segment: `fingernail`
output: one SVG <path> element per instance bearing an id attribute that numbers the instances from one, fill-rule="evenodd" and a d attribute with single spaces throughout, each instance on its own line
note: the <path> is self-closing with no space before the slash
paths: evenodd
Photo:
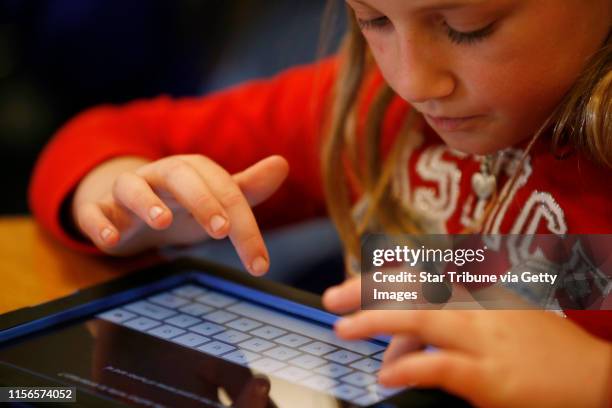
<path id="1" fill-rule="evenodd" d="M 103 229 L 100 234 L 101 238 L 105 241 L 108 241 L 109 238 L 112 234 L 112 230 L 109 228 L 107 227 Z"/>
<path id="2" fill-rule="evenodd" d="M 252 262 L 251 266 L 251 270 L 253 274 L 258 275 L 262 275 L 267 271 L 268 263 L 262 256 L 258 257 Z"/>
<path id="3" fill-rule="evenodd" d="M 163 213 L 163 209 L 162 208 L 158 206 L 153 206 L 149 211 L 149 215 L 151 220 L 155 220 L 156 219 Z"/>
<path id="4" fill-rule="evenodd" d="M 219 215 L 215 215 L 211 218 L 210 223 L 210 227 L 213 232 L 216 232 L 222 229 L 225 225 L 227 221 L 225 218 Z"/>

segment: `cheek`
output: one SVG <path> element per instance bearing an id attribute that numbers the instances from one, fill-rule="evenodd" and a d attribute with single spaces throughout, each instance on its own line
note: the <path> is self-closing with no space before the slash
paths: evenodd
<path id="1" fill-rule="evenodd" d="M 598 49 L 609 27 L 609 23 L 602 29 L 595 30 L 589 27 L 588 19 L 575 16 L 571 11 L 558 7 L 557 1 L 545 0 L 539 2 L 531 3 L 527 11 L 514 25 L 521 28 L 512 28 L 495 42 L 496 46 L 479 55 L 467 60 L 478 61 L 464 68 L 465 79 L 470 95 L 488 106 L 513 129 L 534 132 L 552 112 L 576 80 L 590 55 Z M 539 23 L 541 15 L 549 16 L 545 31 Z M 573 25 L 579 28 L 575 34 L 570 34 L 566 28 Z"/>
<path id="2" fill-rule="evenodd" d="M 564 94 L 566 87 L 554 78 L 550 79 L 538 69 L 528 66 L 510 64 L 496 69 L 477 70 L 477 75 L 470 79 L 471 83 L 469 92 L 472 96 L 472 102 L 488 112 L 495 121 L 497 131 L 511 144 L 533 135 L 549 116 Z"/>
<path id="3" fill-rule="evenodd" d="M 387 83 L 392 89 L 397 90 L 401 66 L 399 59 L 399 55 L 395 52 L 396 48 L 392 41 L 386 38 L 381 38 L 375 35 L 366 37 L 370 51 L 381 74 Z"/>

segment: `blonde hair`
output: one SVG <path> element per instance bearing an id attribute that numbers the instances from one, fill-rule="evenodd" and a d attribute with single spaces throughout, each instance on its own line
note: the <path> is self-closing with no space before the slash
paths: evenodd
<path id="1" fill-rule="evenodd" d="M 329 215 L 335 223 L 347 255 L 360 260 L 361 238 L 367 227 L 373 225 L 379 230 L 394 234 L 398 233 L 415 234 L 424 232 L 424 228 L 415 212 L 400 201 L 392 192 L 392 173 L 401 151 L 411 139 L 406 135 L 422 122 L 417 112 L 410 110 L 389 154 L 382 161 L 380 151 L 383 119 L 395 95 L 386 83 L 381 86 L 369 107 L 363 132 L 359 135 L 358 114 L 360 91 L 374 65 L 361 32 L 351 10 L 347 7 L 349 17 L 349 26 L 340 48 L 340 65 L 333 95 L 332 111 L 326 127 L 326 138 L 323 147 L 322 171 Z M 557 152 L 571 150 L 579 151 L 603 166 L 612 167 L 612 45 L 610 34 L 597 53 L 590 58 L 582 73 L 565 95 L 561 102 L 533 137 L 523 157 L 524 161 L 535 142 L 545 133 L 550 134 L 551 147 Z M 358 225 L 353 216 L 353 200 L 350 185 L 357 188 L 367 200 L 367 210 Z M 481 222 L 499 205 L 509 198 L 495 194 L 490 200 Z M 519 174 L 515 174 L 508 183 L 515 184 Z"/>

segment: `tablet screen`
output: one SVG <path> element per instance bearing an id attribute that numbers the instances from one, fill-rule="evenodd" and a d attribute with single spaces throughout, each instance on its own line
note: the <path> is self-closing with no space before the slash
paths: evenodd
<path id="1" fill-rule="evenodd" d="M 98 312 L 92 317 L 50 328 L 21 340 L 13 340 L 0 347 L 0 362 L 29 371 L 108 398 L 139 406 L 257 406 L 256 398 L 262 398 L 262 406 L 296 407 L 367 406 L 378 403 L 402 390 L 384 388 L 375 382 L 386 343 L 378 341 L 343 341 L 335 336 L 330 325 L 271 307 L 226 289 L 221 291 L 210 278 L 207 283 L 193 281 L 135 298 Z M 263 397 L 257 391 L 270 389 Z M 312 313 L 323 312 L 304 306 L 304 310 L 311 309 Z"/>

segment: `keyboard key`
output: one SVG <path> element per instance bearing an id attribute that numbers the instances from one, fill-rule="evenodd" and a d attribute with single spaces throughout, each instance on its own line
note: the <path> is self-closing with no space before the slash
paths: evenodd
<path id="1" fill-rule="evenodd" d="M 334 387 L 340 384 L 339 382 L 330 378 L 323 376 L 319 375 L 315 375 L 299 382 L 304 385 L 319 391 L 325 390 L 331 387 Z"/>
<path id="2" fill-rule="evenodd" d="M 219 308 L 225 308 L 238 300 L 233 297 L 214 292 L 210 292 L 203 295 L 197 297 L 195 300 L 202 303 Z"/>
<path id="3" fill-rule="evenodd" d="M 182 312 L 193 316 L 199 317 L 214 310 L 212 307 L 208 306 L 198 303 L 190 303 L 178 309 Z"/>
<path id="4" fill-rule="evenodd" d="M 188 333 L 174 338 L 173 337 L 172 341 L 179 344 L 189 347 L 196 347 L 211 340 L 207 338 L 193 333 Z"/>
<path id="5" fill-rule="evenodd" d="M 202 322 L 200 319 L 191 316 L 186 314 L 180 314 L 167 319 L 166 318 L 165 322 L 182 328 L 186 328 Z"/>
<path id="6" fill-rule="evenodd" d="M 297 367 L 288 366 L 287 367 L 275 372 L 275 376 L 292 382 L 296 382 L 309 376 L 310 372 Z"/>
<path id="7" fill-rule="evenodd" d="M 169 339 L 185 333 L 185 330 L 180 329 L 173 326 L 167 325 L 163 325 L 148 331 L 149 334 L 166 339 Z"/>
<path id="8" fill-rule="evenodd" d="M 246 350 L 237 350 L 230 353 L 223 355 L 222 357 L 227 360 L 242 365 L 246 365 L 260 358 L 259 355 Z"/>
<path id="9" fill-rule="evenodd" d="M 286 366 L 286 364 L 276 360 L 269 358 L 262 358 L 250 364 L 250 368 L 260 371 L 267 374 L 273 373 L 273 372 Z"/>
<path id="10" fill-rule="evenodd" d="M 329 353 L 333 351 L 337 350 L 336 348 L 327 344 L 320 342 L 314 342 L 304 346 L 300 348 L 300 350 L 319 356 Z"/>
<path id="11" fill-rule="evenodd" d="M 207 336 L 211 336 L 225 330 L 223 327 L 216 324 L 207 322 L 203 322 L 203 323 L 190 327 L 190 331 L 193 331 L 199 334 L 201 334 Z"/>
<path id="12" fill-rule="evenodd" d="M 374 376 L 361 372 L 355 372 L 341 378 L 339 379 L 347 383 L 354 385 L 358 387 L 364 387 L 368 385 L 372 384 L 376 382 L 376 378 Z"/>
<path id="13" fill-rule="evenodd" d="M 211 313 L 207 314 L 203 316 L 205 319 L 219 324 L 223 324 L 232 320 L 236 319 L 238 316 L 232 313 L 224 311 L 225 310 L 218 310 Z"/>
<path id="14" fill-rule="evenodd" d="M 172 292 L 176 295 L 186 298 L 192 299 L 205 293 L 207 290 L 198 286 L 194 285 L 184 285 L 173 290 Z"/>
<path id="15" fill-rule="evenodd" d="M 308 370 L 318 367 L 326 363 L 326 360 L 312 355 L 306 354 L 296 357 L 288 362 L 292 364 Z"/>
<path id="16" fill-rule="evenodd" d="M 167 293 L 161 293 L 163 294 L 156 295 L 148 298 L 149 301 L 157 304 L 171 309 L 175 309 L 190 302 L 183 298 Z"/>
<path id="17" fill-rule="evenodd" d="M 97 315 L 97 317 L 102 319 L 116 323 L 120 323 L 136 317 L 136 315 L 121 309 L 114 309 Z"/>
<path id="18" fill-rule="evenodd" d="M 268 308 L 261 307 L 249 302 L 242 301 L 234 304 L 227 308 L 227 310 L 245 317 L 248 317 L 273 326 L 281 327 L 289 331 L 344 349 L 349 350 L 367 356 L 383 351 L 384 347 L 369 341 L 346 341 L 339 339 L 331 328 L 327 328 L 319 325 L 295 318 L 285 313 L 274 311 Z"/>
<path id="19" fill-rule="evenodd" d="M 331 378 L 336 378 L 351 372 L 354 371 L 344 366 L 333 363 L 331 363 L 320 367 L 313 371 Z"/>
<path id="20" fill-rule="evenodd" d="M 163 320 L 178 313 L 174 311 L 145 301 L 138 301 L 127 305 L 123 308 L 132 312 L 146 316 L 154 319 Z"/>
<path id="21" fill-rule="evenodd" d="M 232 344 L 236 344 L 245 340 L 251 337 L 251 336 L 235 330 L 228 330 L 214 336 L 215 339 L 228 343 Z"/>
<path id="22" fill-rule="evenodd" d="M 368 358 L 350 364 L 351 367 L 355 368 L 368 373 L 373 373 L 379 370 L 381 365 L 380 361 Z"/>
<path id="23" fill-rule="evenodd" d="M 358 405 L 364 406 L 368 406 L 376 404 L 376 403 L 381 401 L 382 398 L 374 394 L 366 394 L 351 401 Z"/>
<path id="24" fill-rule="evenodd" d="M 268 356 L 279 360 L 284 361 L 297 356 L 300 354 L 298 351 L 282 346 L 274 348 L 263 353 Z"/>
<path id="25" fill-rule="evenodd" d="M 251 332 L 251 334 L 255 335 L 262 338 L 269 340 L 273 339 L 287 333 L 286 331 L 272 326 L 263 326 Z"/>
<path id="26" fill-rule="evenodd" d="M 341 385 L 337 386 L 330 389 L 328 391 L 339 398 L 347 400 L 350 400 L 365 393 L 365 391 L 350 385 L 346 384 Z"/>
<path id="27" fill-rule="evenodd" d="M 338 351 L 325 355 L 324 357 L 332 361 L 342 364 L 348 364 L 361 358 L 362 356 L 352 352 L 344 350 L 338 350 Z"/>
<path id="28" fill-rule="evenodd" d="M 253 320 L 246 318 L 241 318 L 226 324 L 227 326 L 238 330 L 245 331 L 249 331 L 253 329 L 262 325 L 262 324 Z"/>
<path id="29" fill-rule="evenodd" d="M 132 328 L 139 331 L 146 331 L 161 324 L 160 322 L 141 316 L 123 323 L 124 326 Z"/>
<path id="30" fill-rule="evenodd" d="M 274 340 L 278 343 L 288 346 L 293 347 L 298 347 L 303 345 L 308 342 L 313 341 L 312 340 L 306 337 L 296 334 L 292 333 L 281 337 Z"/>
<path id="31" fill-rule="evenodd" d="M 243 342 L 238 345 L 239 348 L 248 350 L 256 352 L 262 352 L 271 348 L 275 346 L 275 344 L 266 340 L 261 339 L 257 338 L 253 338 L 244 342 Z"/>
<path id="32" fill-rule="evenodd" d="M 382 352 L 376 354 L 371 357 L 374 359 L 376 359 L 381 361 L 383 360 L 384 352 L 386 351 L 382 351 Z"/>
<path id="33" fill-rule="evenodd" d="M 219 356 L 230 351 L 235 350 L 235 347 L 231 346 L 227 344 L 216 341 L 213 341 L 198 347 L 198 349 L 212 355 Z"/>

